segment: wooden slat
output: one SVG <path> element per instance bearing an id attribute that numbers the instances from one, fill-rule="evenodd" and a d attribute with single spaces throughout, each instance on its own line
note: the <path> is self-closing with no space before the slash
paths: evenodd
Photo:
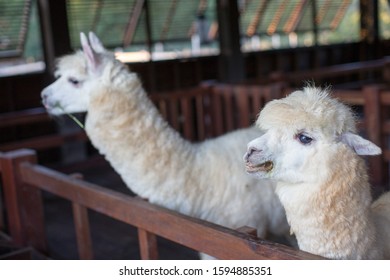
<path id="1" fill-rule="evenodd" d="M 93 253 L 91 236 L 87 208 L 77 203 L 73 202 L 72 205 L 74 222 L 76 234 L 77 241 L 77 245 L 80 259 L 88 260 L 89 259 L 93 259 Z"/>
<path id="2" fill-rule="evenodd" d="M 0 144 L 0 151 L 6 152 L 7 151 L 22 149 L 27 148 L 25 149 L 44 150 L 61 146 L 65 143 L 69 141 L 86 141 L 88 138 L 83 130 L 76 132 L 64 135 L 56 134 L 52 135 L 40 136 L 18 141 L 5 144 Z"/>
<path id="3" fill-rule="evenodd" d="M 191 107 L 191 104 L 190 99 L 186 98 L 184 100 L 184 98 L 180 100 L 180 105 L 181 111 L 183 115 L 183 133 L 185 138 L 189 140 L 195 140 L 194 137 L 194 131 L 193 120 L 192 115 L 193 117 L 193 111 Z"/>
<path id="4" fill-rule="evenodd" d="M 198 136 L 198 140 L 200 140 L 201 141 L 205 139 L 205 130 L 204 115 L 203 96 L 196 96 L 195 101 L 196 107 L 195 105 L 196 110 L 197 128 Z"/>
<path id="5" fill-rule="evenodd" d="M 384 159 L 388 162 L 390 162 L 390 150 L 387 149 L 383 151 L 383 155 Z"/>
<path id="6" fill-rule="evenodd" d="M 386 134 L 390 134 L 390 120 L 384 120 L 382 124 L 382 133 Z"/>
<path id="7" fill-rule="evenodd" d="M 165 120 L 168 120 L 168 116 L 167 103 L 165 100 L 159 100 L 157 103 L 157 108 L 158 108 L 160 113 Z"/>
<path id="8" fill-rule="evenodd" d="M 89 208 L 93 210 L 165 238 L 198 251 L 220 258 L 231 259 L 319 259 L 320 257 L 285 246 L 258 239 L 208 222 L 185 216 L 132 197 L 85 182 L 71 179 L 67 176 L 41 166 L 26 163 L 20 166 L 21 177 L 27 183 Z"/>
<path id="9" fill-rule="evenodd" d="M 21 246 L 30 245 L 42 252 L 46 252 L 47 248 L 44 225 L 44 220 L 43 207 L 41 193 L 39 189 L 32 188 L 27 184 L 21 180 L 21 175 L 18 167 L 23 162 L 36 163 L 36 157 L 35 153 L 29 150 L 21 150 L 4 154 L 0 154 L 1 167 L 3 184 L 3 188 L 8 218 L 8 226 L 10 234 L 14 243 Z"/>
<path id="10" fill-rule="evenodd" d="M 365 99 L 363 95 L 362 91 L 358 90 L 334 90 L 332 95 L 345 103 L 346 103 L 350 105 L 365 105 Z"/>
<path id="11" fill-rule="evenodd" d="M 380 91 L 380 87 L 376 86 L 368 86 L 363 89 L 363 93 L 365 100 L 364 112 L 365 118 L 366 128 L 368 139 L 377 145 L 382 147 L 381 138 L 381 108 Z M 377 156 L 375 157 L 371 157 L 368 159 L 369 163 L 372 181 L 376 185 L 382 185 L 386 177 L 386 169 L 384 165 L 381 157 Z"/>
<path id="12" fill-rule="evenodd" d="M 212 120 L 214 127 L 214 136 L 216 136 L 221 135 L 224 131 L 223 120 L 222 116 L 223 116 L 222 110 L 221 97 L 217 92 L 213 91 L 211 98 L 212 106 Z"/>
<path id="13" fill-rule="evenodd" d="M 43 108 L 34 108 L 30 109 L 19 111 L 12 112 L 8 113 L 4 113 L 0 114 L 0 128 L 21 125 L 26 125 L 34 123 L 46 121 L 50 121 L 50 118 L 46 112 L 47 111 Z"/>
<path id="14" fill-rule="evenodd" d="M 223 117 L 226 128 L 226 131 L 224 132 L 232 131 L 234 128 L 234 122 L 232 104 L 232 91 L 231 87 L 227 86 L 225 86 L 223 92 L 222 98 L 223 102 L 224 113 Z"/>
<path id="15" fill-rule="evenodd" d="M 252 119 L 253 121 L 256 120 L 256 117 L 260 111 L 263 106 L 264 106 L 263 101 L 264 98 L 261 93 L 261 89 L 260 87 L 256 88 L 252 87 L 251 93 L 252 99 L 252 103 L 251 101 L 253 116 L 252 114 Z"/>
<path id="16" fill-rule="evenodd" d="M 2 210 L 5 209 L 5 206 L 3 206 L 4 199 L 3 194 L 4 193 L 0 192 L 1 196 L 0 194 L 0 233 L 4 231 L 5 229 L 5 219 L 4 215 L 6 213 Z M 1 179 L 2 167 L 2 160 L 0 160 L 0 179 Z M 0 151 L 0 159 L 3 155 Z M 1 236 L 0 234 L 0 238 L 1 240 Z"/>
<path id="17" fill-rule="evenodd" d="M 390 92 L 388 91 L 382 91 L 380 95 L 380 101 L 382 105 L 390 105 Z"/>
<path id="18" fill-rule="evenodd" d="M 179 119 L 178 104 L 178 100 L 176 99 L 172 99 L 168 104 L 169 112 L 168 116 L 169 114 L 168 120 L 170 124 L 175 130 L 179 131 L 180 129 L 179 123 Z"/>
<path id="19" fill-rule="evenodd" d="M 146 260 L 156 260 L 158 259 L 158 255 L 157 238 L 155 234 L 152 234 L 140 228 L 138 228 L 138 235 L 140 247 L 140 251 L 141 259 Z"/>
<path id="20" fill-rule="evenodd" d="M 381 59 L 361 62 L 357 62 L 335 65 L 321 68 L 317 69 L 306 70 L 288 73 L 284 74 L 285 73 L 276 72 L 271 74 L 271 80 L 277 81 L 300 82 L 310 79 L 321 79 L 325 78 L 336 77 L 351 74 L 372 71 L 381 71 L 385 67 L 389 60 L 389 58 L 385 58 Z"/>
<path id="21" fill-rule="evenodd" d="M 250 112 L 248 100 L 249 95 L 248 94 L 248 89 L 245 87 L 241 86 L 237 86 L 234 91 L 235 100 L 237 108 L 238 108 L 238 112 L 234 112 L 234 113 L 238 113 L 239 120 L 238 121 L 238 128 L 250 127 Z"/>

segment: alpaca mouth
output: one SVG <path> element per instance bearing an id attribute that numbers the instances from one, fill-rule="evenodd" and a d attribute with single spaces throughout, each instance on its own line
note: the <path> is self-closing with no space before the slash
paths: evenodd
<path id="1" fill-rule="evenodd" d="M 265 172 L 270 172 L 273 168 L 273 162 L 271 161 L 266 161 L 260 164 L 253 165 L 252 163 L 248 162 L 246 164 L 246 170 L 248 173 Z"/>

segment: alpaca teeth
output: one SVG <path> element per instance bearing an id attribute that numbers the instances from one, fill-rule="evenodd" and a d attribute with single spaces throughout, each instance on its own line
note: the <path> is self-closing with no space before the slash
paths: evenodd
<path id="1" fill-rule="evenodd" d="M 271 161 L 267 161 L 260 164 L 254 165 L 248 162 L 246 165 L 246 168 L 247 172 L 251 173 L 260 172 L 268 172 L 272 170 L 273 168 L 273 162 Z"/>

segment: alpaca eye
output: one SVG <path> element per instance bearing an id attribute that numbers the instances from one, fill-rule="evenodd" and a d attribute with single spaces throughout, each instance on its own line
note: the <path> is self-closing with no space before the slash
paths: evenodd
<path id="1" fill-rule="evenodd" d="M 80 84 L 80 81 L 72 77 L 68 78 L 68 80 L 72 85 L 77 86 Z"/>
<path id="2" fill-rule="evenodd" d="M 314 139 L 304 134 L 301 133 L 297 135 L 298 140 L 303 144 L 306 145 L 310 144 L 313 140 Z"/>

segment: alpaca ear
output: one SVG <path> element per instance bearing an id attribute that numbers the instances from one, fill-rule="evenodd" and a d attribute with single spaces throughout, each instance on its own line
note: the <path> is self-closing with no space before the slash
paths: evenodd
<path id="1" fill-rule="evenodd" d="M 97 53 L 101 53 L 105 52 L 105 49 L 99 38 L 93 32 L 89 32 L 89 39 L 92 49 Z"/>
<path id="2" fill-rule="evenodd" d="M 341 135 L 341 142 L 342 142 L 347 145 L 359 155 L 378 155 L 382 153 L 381 148 L 380 148 L 376 145 L 370 141 L 365 139 L 358 135 L 351 133 L 345 133 Z"/>
<path id="3" fill-rule="evenodd" d="M 97 54 L 91 47 L 88 42 L 88 40 L 85 34 L 84 33 L 80 33 L 80 39 L 84 55 L 86 56 L 88 64 L 88 68 L 93 71 L 95 71 L 98 69 L 99 63 L 99 59 Z"/>

